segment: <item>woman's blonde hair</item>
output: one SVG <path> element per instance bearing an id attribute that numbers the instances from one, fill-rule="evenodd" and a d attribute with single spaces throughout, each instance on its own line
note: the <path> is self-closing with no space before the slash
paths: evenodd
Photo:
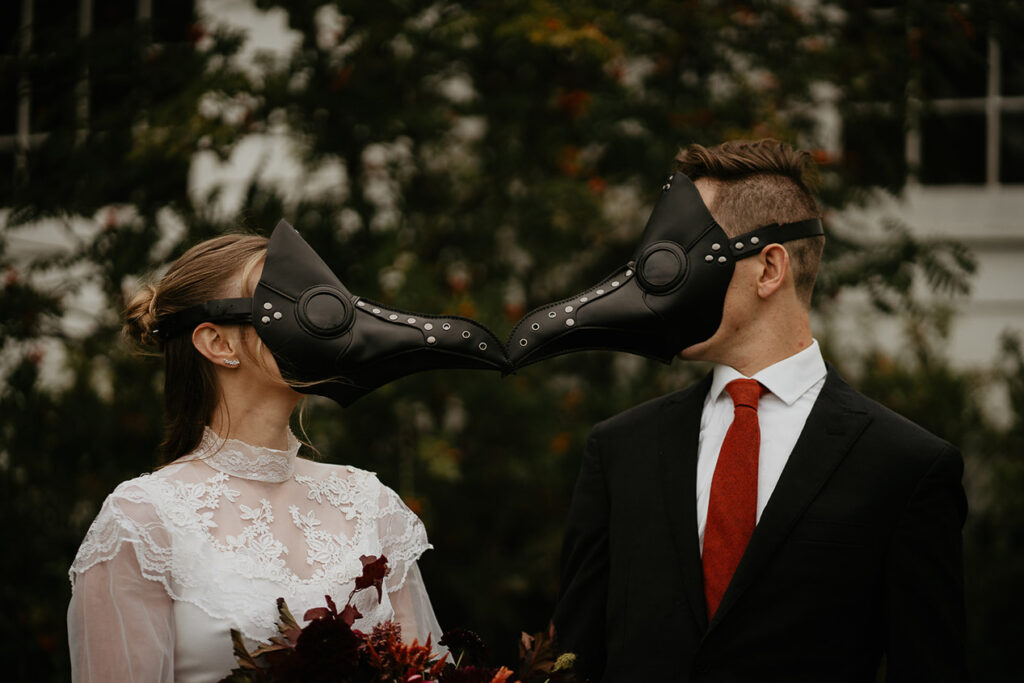
<path id="1" fill-rule="evenodd" d="M 234 296 L 252 296 L 255 285 L 250 277 L 266 253 L 268 239 L 259 236 L 230 234 L 205 241 L 191 248 L 173 263 L 163 277 L 154 284 L 146 284 L 126 305 L 123 335 L 142 347 L 161 349 L 165 360 L 164 396 L 165 404 L 165 437 L 160 447 L 168 462 L 192 451 L 199 445 L 205 426 L 210 423 L 220 399 L 213 367 L 196 349 L 189 334 L 180 334 L 162 343 L 153 333 L 160 318 L 213 299 Z"/>

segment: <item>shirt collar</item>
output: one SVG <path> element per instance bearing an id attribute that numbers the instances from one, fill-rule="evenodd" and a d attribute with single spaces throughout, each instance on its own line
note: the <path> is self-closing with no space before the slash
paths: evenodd
<path id="1" fill-rule="evenodd" d="M 817 340 L 812 340 L 812 344 L 807 348 L 756 373 L 750 378 L 757 380 L 771 392 L 786 404 L 791 405 L 826 375 L 827 371 Z M 716 363 L 713 372 L 713 379 L 708 398 L 713 402 L 718 399 L 728 383 L 736 379 L 747 378 L 732 367 Z"/>

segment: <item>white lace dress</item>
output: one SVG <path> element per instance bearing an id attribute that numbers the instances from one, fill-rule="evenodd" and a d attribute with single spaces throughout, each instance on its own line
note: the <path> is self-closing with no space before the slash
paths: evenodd
<path id="1" fill-rule="evenodd" d="M 121 483 L 109 497 L 87 533 L 70 570 L 73 591 L 68 616 L 73 681 L 217 682 L 235 666 L 229 629 L 238 629 L 254 644 L 277 634 L 276 598 L 284 597 L 297 620 L 310 608 L 324 606 L 327 594 L 343 607 L 362 569 L 361 555 L 386 556 L 390 565 L 382 601 L 376 605 L 376 591 L 361 591 L 354 602 L 363 616 L 354 627 L 364 630 L 392 618 L 401 623 L 404 640 L 439 638 L 440 632 L 415 561 L 430 546 L 422 523 L 398 496 L 369 472 L 297 458 L 298 443 L 292 435 L 287 451 L 254 447 L 235 440 L 223 441 L 208 429 L 197 451 L 156 472 Z"/>

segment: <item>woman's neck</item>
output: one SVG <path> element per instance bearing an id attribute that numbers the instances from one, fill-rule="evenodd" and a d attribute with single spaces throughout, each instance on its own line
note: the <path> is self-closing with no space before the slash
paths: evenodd
<path id="1" fill-rule="evenodd" d="M 232 391 L 229 387 L 224 387 L 222 400 L 208 426 L 220 437 L 240 440 L 254 446 L 260 446 L 283 451 L 288 448 L 289 423 L 291 415 L 301 396 L 292 392 L 275 392 L 271 391 L 253 392 Z"/>

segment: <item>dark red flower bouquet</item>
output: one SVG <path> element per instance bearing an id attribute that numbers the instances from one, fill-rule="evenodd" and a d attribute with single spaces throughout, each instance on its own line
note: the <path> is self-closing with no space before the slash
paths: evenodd
<path id="1" fill-rule="evenodd" d="M 459 629 L 446 631 L 439 643 L 448 647 L 454 661 L 443 670 L 437 683 L 529 683 L 580 683 L 580 679 L 572 671 L 576 656 L 570 653 L 558 654 L 553 638 L 545 633 L 538 633 L 531 636 L 522 632 L 519 644 L 519 664 L 515 672 L 504 666 L 497 669 L 484 665 L 488 650 L 477 635 L 470 631 Z"/>
<path id="2" fill-rule="evenodd" d="M 351 602 L 358 592 L 372 588 L 377 591 L 378 601 L 382 598 L 383 581 L 389 570 L 385 557 L 363 556 L 363 574 L 358 578 L 344 608 L 339 611 L 330 596 L 326 596 L 326 606 L 308 610 L 303 617 L 310 622 L 303 628 L 298 625 L 282 597 L 277 600 L 280 635 L 250 653 L 239 631 L 231 630 L 237 666 L 221 683 L 512 683 L 513 671 L 505 667 L 491 668 L 482 663 L 486 650 L 479 638 L 469 630 L 447 631 L 439 643 L 449 649 L 456 662 L 448 662 L 448 654 L 434 653 L 431 642 L 406 644 L 402 641 L 400 625 L 390 621 L 379 624 L 368 634 L 351 627 L 361 615 Z M 544 634 L 529 636 L 524 633 L 519 647 L 521 660 L 516 683 L 578 683 L 572 672 L 573 654 L 557 656 L 553 641 Z"/>

